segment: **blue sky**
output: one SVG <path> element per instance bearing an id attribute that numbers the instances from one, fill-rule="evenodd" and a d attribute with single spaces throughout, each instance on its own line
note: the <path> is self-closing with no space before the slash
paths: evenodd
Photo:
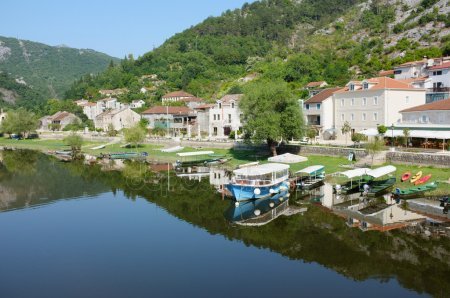
<path id="1" fill-rule="evenodd" d="M 2 0 L 1 6 L 0 29 L 0 36 L 15 37 L 52 45 L 65 45 L 76 48 L 90 48 L 120 58 L 131 52 L 136 57 L 160 45 L 171 36 L 200 22 L 209 16 L 217 16 L 228 9 L 240 8 L 245 2 L 254 2 L 250 0 L 159 0 L 130 0 L 126 1 L 110 0 L 80 0 L 76 1 L 62 0 Z"/>

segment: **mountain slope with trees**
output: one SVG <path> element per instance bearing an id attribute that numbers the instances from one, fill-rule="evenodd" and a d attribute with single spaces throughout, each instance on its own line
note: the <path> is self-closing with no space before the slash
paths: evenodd
<path id="1" fill-rule="evenodd" d="M 45 98 L 62 98 L 64 94 L 74 81 L 83 75 L 88 74 L 96 74 L 102 72 L 107 68 L 111 61 L 118 62 L 118 59 L 96 51 L 88 49 L 76 49 L 63 46 L 49 46 L 41 43 L 0 36 L 0 71 L 7 74 L 18 82 L 31 88 Z"/>

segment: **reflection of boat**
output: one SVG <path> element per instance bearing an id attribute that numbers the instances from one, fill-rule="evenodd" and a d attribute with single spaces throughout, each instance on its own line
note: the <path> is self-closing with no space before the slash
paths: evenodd
<path id="1" fill-rule="evenodd" d="M 119 153 L 114 153 L 100 154 L 100 158 L 106 158 L 114 160 L 115 159 L 129 159 L 142 158 L 148 156 L 148 153 L 146 152 L 117 152 Z"/>
<path id="2" fill-rule="evenodd" d="M 411 179 L 411 183 L 414 183 L 422 177 L 422 171 L 420 171 L 414 175 Z"/>
<path id="3" fill-rule="evenodd" d="M 181 160 L 177 160 L 175 164 L 176 167 L 182 167 L 198 165 L 202 165 L 219 159 L 225 157 L 222 155 L 219 156 L 215 155 L 213 151 L 195 151 L 191 152 L 187 152 L 177 153 L 177 156 L 181 158 Z"/>
<path id="4" fill-rule="evenodd" d="M 297 189 L 311 189 L 318 186 L 322 183 L 325 177 L 325 175 L 324 166 L 320 165 L 313 165 L 315 166 L 310 166 L 298 171 L 295 173 L 296 177 L 293 180 L 295 184 Z"/>
<path id="5" fill-rule="evenodd" d="M 427 184 L 419 186 L 416 186 L 404 189 L 400 189 L 398 188 L 393 192 L 394 196 L 396 196 L 402 198 L 408 197 L 427 191 L 433 190 L 437 188 L 438 184 L 437 182 L 432 182 Z"/>
<path id="6" fill-rule="evenodd" d="M 225 217 L 229 220 L 233 222 L 242 222 L 251 219 L 255 219 L 259 218 L 263 216 L 268 212 L 272 210 L 288 199 L 289 194 L 287 190 L 276 194 L 263 198 L 241 202 L 232 202 L 230 206 L 225 213 Z"/>
<path id="7" fill-rule="evenodd" d="M 236 201 L 263 198 L 289 189 L 288 179 L 289 177 L 289 165 L 274 163 L 269 163 L 251 167 L 241 168 L 233 171 L 234 177 L 231 183 L 227 184 L 226 187 L 229 190 Z"/>
<path id="8" fill-rule="evenodd" d="M 390 165 L 387 166 L 382 167 L 372 170 L 368 171 L 365 176 L 365 179 L 370 180 L 368 183 L 364 184 L 360 190 L 367 194 L 369 196 L 375 196 L 380 194 L 388 189 L 394 185 L 396 181 L 396 177 L 392 177 L 384 180 L 374 180 L 386 175 L 388 175 L 396 171 L 396 167 Z"/>
<path id="9" fill-rule="evenodd" d="M 358 168 L 339 173 L 339 174 L 344 176 L 349 180 L 345 183 L 341 185 L 337 184 L 334 187 L 334 192 L 340 194 L 349 194 L 353 193 L 358 192 L 360 188 L 360 184 L 364 182 L 363 176 L 371 169 L 367 168 Z M 353 179 L 356 178 L 358 179 Z"/>

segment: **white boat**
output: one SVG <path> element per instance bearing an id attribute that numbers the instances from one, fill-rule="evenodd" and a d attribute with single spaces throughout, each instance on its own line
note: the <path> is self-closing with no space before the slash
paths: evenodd
<path id="1" fill-rule="evenodd" d="M 295 176 L 294 180 L 297 188 L 300 189 L 311 189 L 317 186 L 324 180 L 325 176 L 324 166 L 322 165 L 313 165 L 300 170 L 295 173 L 296 178 Z"/>
<path id="2" fill-rule="evenodd" d="M 107 146 L 103 145 L 98 145 L 100 146 L 93 147 L 90 149 L 95 150 L 103 149 Z"/>
<path id="3" fill-rule="evenodd" d="M 357 168 L 355 169 L 354 169 L 338 173 L 339 175 L 344 176 L 348 179 L 348 181 L 342 185 L 338 184 L 337 183 L 334 187 L 334 192 L 338 193 L 339 194 L 351 194 L 351 193 L 359 191 L 360 185 L 361 184 L 363 180 L 363 176 L 371 169 L 367 168 Z"/>
<path id="4" fill-rule="evenodd" d="M 184 149 L 184 147 L 180 146 L 176 146 L 174 147 L 163 149 L 161 149 L 161 152 L 168 153 L 176 152 L 180 151 Z"/>
<path id="5" fill-rule="evenodd" d="M 275 194 L 281 191 L 285 191 L 289 189 L 288 178 L 289 180 L 289 165 L 276 163 L 269 163 L 260 165 L 252 166 L 239 169 L 233 171 L 234 176 L 231 183 L 227 184 L 226 187 L 229 190 L 236 201 L 240 201 L 252 199 L 257 199 L 267 197 Z"/>

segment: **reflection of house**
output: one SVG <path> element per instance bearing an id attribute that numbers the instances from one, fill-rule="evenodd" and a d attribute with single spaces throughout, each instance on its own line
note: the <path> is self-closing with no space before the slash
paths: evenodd
<path id="1" fill-rule="evenodd" d="M 239 102 L 243 95 L 244 94 L 234 94 L 230 95 L 226 95 L 219 100 L 217 100 L 216 104 L 208 111 L 210 112 L 209 119 L 209 135 L 215 137 L 225 137 L 230 135 L 231 131 L 241 130 L 242 126 L 241 120 L 242 114 L 241 110 L 239 108 Z"/>
<path id="2" fill-rule="evenodd" d="M 400 123 L 401 119 L 400 110 L 416 106 L 425 103 L 425 89 L 420 89 L 412 87 L 407 83 L 386 77 L 378 77 L 360 81 L 352 81 L 347 84 L 345 88 L 335 92 L 333 96 L 335 113 L 334 115 L 335 127 L 339 135 L 341 135 L 341 129 L 346 121 L 350 122 L 352 129 L 357 132 L 366 129 L 375 128 L 379 125 L 392 126 L 390 125 Z"/>
<path id="3" fill-rule="evenodd" d="M 60 111 L 50 116 L 45 116 L 40 119 L 39 118 L 40 124 L 40 129 L 43 130 L 51 130 L 53 125 L 55 127 L 52 129 L 62 130 L 66 126 L 70 124 L 78 123 L 82 123 L 81 122 L 80 118 L 73 114 L 65 111 Z"/>
<path id="4" fill-rule="evenodd" d="M 196 123 L 196 115 L 193 110 L 187 107 L 181 106 L 156 106 L 147 110 L 142 113 L 142 117 L 149 121 L 148 127 L 152 129 L 157 128 L 162 128 L 167 130 L 174 135 L 178 135 L 185 132 L 189 134 L 191 130 Z"/>
<path id="5" fill-rule="evenodd" d="M 133 109 L 137 108 L 141 108 L 145 105 L 145 101 L 141 100 L 133 100 L 131 103 L 130 107 Z"/>
<path id="6" fill-rule="evenodd" d="M 216 167 L 212 167 L 209 174 L 210 178 L 210 184 L 213 185 L 220 193 L 224 189 L 224 185 L 230 183 L 230 178 L 227 174 L 227 172 L 225 169 Z"/>
<path id="7" fill-rule="evenodd" d="M 133 126 L 140 121 L 141 117 L 140 115 L 132 110 L 128 107 L 125 108 L 112 110 L 108 110 L 99 115 L 95 117 L 94 122 L 95 128 L 99 128 L 105 131 L 112 125 L 114 130 L 120 130 L 124 128 L 129 128 Z"/>
<path id="8" fill-rule="evenodd" d="M 429 124 L 450 125 L 450 97 L 449 99 L 437 101 L 430 103 L 417 106 L 400 111 L 402 118 L 402 124 L 415 124 L 420 123 L 425 124 Z"/>
<path id="9" fill-rule="evenodd" d="M 182 90 L 178 91 L 172 92 L 166 94 L 163 96 L 162 97 L 162 103 L 169 102 L 175 102 L 179 101 L 183 99 L 190 98 L 194 97 L 194 95 L 188 93 Z"/>
<path id="10" fill-rule="evenodd" d="M 307 124 L 314 126 L 318 129 L 320 135 L 325 131 L 333 129 L 334 125 L 334 110 L 333 93 L 341 89 L 341 86 L 336 88 L 331 88 L 325 89 L 315 95 L 304 102 L 303 109 L 303 114 L 307 120 Z"/>

